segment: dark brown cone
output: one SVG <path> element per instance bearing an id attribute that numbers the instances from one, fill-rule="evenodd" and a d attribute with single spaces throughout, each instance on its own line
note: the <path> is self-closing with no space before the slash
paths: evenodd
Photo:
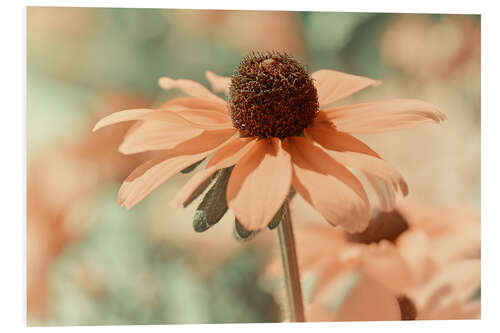
<path id="1" fill-rule="evenodd" d="M 313 82 L 305 68 L 299 63 L 288 55 L 275 52 L 268 52 L 264 53 L 252 53 L 243 59 L 232 75 L 228 102 L 230 114 L 234 127 L 238 129 L 243 137 L 259 137 L 263 138 L 272 137 L 282 138 L 300 135 L 312 122 L 319 108 L 317 92 Z"/>

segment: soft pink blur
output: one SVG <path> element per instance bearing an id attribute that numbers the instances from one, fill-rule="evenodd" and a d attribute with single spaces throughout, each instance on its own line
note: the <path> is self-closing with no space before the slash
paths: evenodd
<path id="1" fill-rule="evenodd" d="M 305 53 L 304 46 L 304 38 L 299 20 L 298 13 L 292 12 L 268 11 L 247 11 L 213 10 L 209 11 L 203 10 L 180 10 L 174 12 L 175 21 L 178 26 L 201 35 L 220 38 L 233 47 L 244 53 L 251 51 L 262 51 L 275 50 L 289 53 L 300 59 L 304 57 Z"/>

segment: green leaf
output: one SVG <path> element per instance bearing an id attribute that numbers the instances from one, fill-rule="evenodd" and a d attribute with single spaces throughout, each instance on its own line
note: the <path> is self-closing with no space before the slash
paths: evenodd
<path id="1" fill-rule="evenodd" d="M 206 194 L 196 210 L 193 220 L 193 226 L 195 231 L 202 232 L 219 222 L 228 209 L 226 198 L 226 190 L 229 178 L 232 171 L 232 167 L 217 171 L 216 180 L 214 184 Z"/>

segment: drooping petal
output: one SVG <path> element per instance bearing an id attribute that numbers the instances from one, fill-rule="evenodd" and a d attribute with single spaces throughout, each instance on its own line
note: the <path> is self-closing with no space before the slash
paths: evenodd
<path id="1" fill-rule="evenodd" d="M 177 111 L 181 116 L 188 120 L 197 124 L 203 124 L 224 125 L 227 127 L 233 127 L 230 118 L 226 114 L 219 112 L 215 112 L 210 110 L 198 109 L 187 109 L 183 110 Z"/>
<path id="2" fill-rule="evenodd" d="M 191 80 L 181 79 L 174 79 L 166 77 L 163 77 L 158 80 L 159 85 L 165 90 L 176 88 L 180 89 L 188 95 L 193 97 L 207 100 L 225 105 L 226 102 L 221 98 L 215 95 L 202 85 L 196 82 Z"/>
<path id="3" fill-rule="evenodd" d="M 174 126 L 183 126 L 187 129 L 195 128 L 208 130 L 227 129 L 232 128 L 231 123 L 227 121 L 220 114 L 215 112 L 211 115 L 210 111 L 202 110 L 186 110 L 182 112 L 175 112 L 170 110 L 164 109 L 157 110 L 153 109 L 136 109 L 117 112 L 103 118 L 94 127 L 93 132 L 103 127 L 127 121 L 141 120 L 146 121 L 159 121 L 166 122 Z M 185 112 L 186 117 L 181 114 Z M 192 120 L 188 119 L 189 116 Z"/>
<path id="4" fill-rule="evenodd" d="M 144 122 L 137 123 L 125 136 L 122 143 L 119 148 L 119 151 L 124 154 L 132 154 L 156 150 L 165 150 L 170 149 L 179 144 L 202 133 L 203 129 L 193 128 L 187 128 L 184 126 L 176 126 L 167 122 L 153 121 L 142 121 Z"/>
<path id="5" fill-rule="evenodd" d="M 320 106 L 327 105 L 349 96 L 361 90 L 370 86 L 377 86 L 382 82 L 364 77 L 353 75 L 331 70 L 320 70 L 310 74 L 314 81 L 318 94 L 318 99 Z"/>
<path id="6" fill-rule="evenodd" d="M 430 122 L 434 122 L 438 123 L 446 119 L 446 115 L 440 111 L 437 107 L 429 103 L 423 101 L 411 99 L 394 99 L 392 100 L 378 101 L 345 106 L 322 110 L 323 113 L 327 119 L 334 123 L 335 127 L 340 131 L 352 133 L 376 133 L 394 130 L 399 130 L 414 127 L 420 124 Z"/>
<path id="7" fill-rule="evenodd" d="M 398 171 L 390 164 L 385 161 L 374 151 L 362 142 L 349 134 L 339 131 L 327 123 L 315 122 L 312 127 L 305 130 L 305 135 L 326 149 L 329 155 L 339 162 L 349 167 L 361 170 L 366 176 L 368 180 L 373 187 L 380 201 L 381 210 L 385 211 L 389 211 L 393 209 L 395 202 L 395 191 L 400 190 L 404 197 L 408 194 L 408 185 Z"/>
<path id="8" fill-rule="evenodd" d="M 377 196 L 379 203 L 378 209 L 384 212 L 388 212 L 393 210 L 395 206 L 396 202 L 396 192 L 392 184 L 386 182 L 377 177 L 372 175 L 365 172 L 364 174 L 367 180 L 373 188 Z"/>
<path id="9" fill-rule="evenodd" d="M 328 151 L 328 154 L 340 163 L 352 168 L 358 169 L 368 174 L 375 176 L 391 185 L 396 190 L 401 189 L 402 193 L 405 197 L 408 193 L 408 188 L 407 184 L 399 172 L 389 163 L 384 160 L 369 155 L 353 152 L 344 152 Z"/>
<path id="10" fill-rule="evenodd" d="M 179 97 L 170 100 L 162 104 L 158 109 L 178 107 L 178 110 L 191 109 L 199 109 L 210 110 L 223 113 L 227 115 L 227 106 L 222 104 L 218 102 L 209 101 L 204 99 L 189 97 Z"/>
<path id="11" fill-rule="evenodd" d="M 356 152 L 365 154 L 380 158 L 380 156 L 364 143 L 353 136 L 347 133 L 339 131 L 333 127 L 331 123 L 323 123 L 315 120 L 311 127 L 305 129 L 304 134 L 313 141 L 327 149 L 343 152 Z"/>
<path id="12" fill-rule="evenodd" d="M 313 206 L 326 220 L 335 225 L 339 225 L 349 232 L 361 232 L 368 226 L 370 214 L 370 208 L 367 196 L 359 180 L 345 167 L 330 157 L 327 153 L 307 139 L 298 137 L 289 137 L 283 142 L 284 149 L 288 151 L 292 157 L 293 173 L 292 182 L 293 186 L 307 202 Z"/>
<path id="13" fill-rule="evenodd" d="M 119 203 L 129 209 L 146 197 L 150 193 L 164 182 L 185 168 L 210 154 L 234 134 L 236 130 L 224 130 L 220 131 L 204 131 L 199 135 L 178 145 L 169 151 L 156 158 L 145 163 L 134 170 L 127 178 L 122 185 L 119 191 Z"/>
<path id="14" fill-rule="evenodd" d="M 281 148 L 281 141 L 276 138 L 258 140 L 254 145 L 240 160 L 233 170 L 227 188 L 227 195 L 228 205 L 245 229 L 251 231 L 262 229 L 270 222 L 285 200 L 290 190 L 292 171 L 289 154 Z"/>
<path id="15" fill-rule="evenodd" d="M 94 126 L 93 131 L 95 131 L 103 127 L 104 127 L 122 122 L 140 120 L 153 120 L 169 122 L 170 124 L 181 125 L 186 125 L 190 123 L 185 119 L 176 113 L 164 110 L 146 109 L 132 109 L 130 110 L 126 110 L 113 113 L 107 116 L 102 119 Z"/>
<path id="16" fill-rule="evenodd" d="M 213 72 L 209 70 L 205 72 L 205 75 L 211 86 L 214 92 L 224 92 L 225 96 L 229 94 L 229 88 L 231 80 L 231 79 L 232 78 L 228 77 L 219 76 L 214 73 Z"/>
<path id="17" fill-rule="evenodd" d="M 168 153 L 149 161 L 143 164 L 137 168 L 129 175 L 120 188 L 119 193 L 119 204 L 129 209 L 131 208 L 143 199 L 150 193 L 163 183 L 186 167 L 208 155 L 203 153 L 192 155 L 183 155 L 171 157 Z"/>
<path id="18" fill-rule="evenodd" d="M 209 161 L 205 168 L 197 173 L 192 177 L 188 181 L 170 202 L 172 206 L 177 207 L 185 203 L 198 188 L 213 174 L 220 169 L 229 167 L 237 163 L 242 156 L 252 147 L 255 142 L 253 139 L 243 139 L 238 137 L 234 137 L 225 145 L 217 151 Z"/>

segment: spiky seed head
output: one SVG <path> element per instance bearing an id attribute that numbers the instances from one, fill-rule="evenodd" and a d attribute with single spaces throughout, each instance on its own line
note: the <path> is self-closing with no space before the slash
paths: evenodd
<path id="1" fill-rule="evenodd" d="M 305 68 L 297 61 L 286 54 L 274 52 L 257 53 L 253 52 L 246 56 L 235 70 L 231 78 L 228 102 L 230 114 L 234 127 L 238 129 L 243 137 L 258 137 L 262 138 L 273 137 L 283 138 L 301 135 L 304 129 L 311 124 L 319 109 L 317 92 L 312 79 Z"/>

